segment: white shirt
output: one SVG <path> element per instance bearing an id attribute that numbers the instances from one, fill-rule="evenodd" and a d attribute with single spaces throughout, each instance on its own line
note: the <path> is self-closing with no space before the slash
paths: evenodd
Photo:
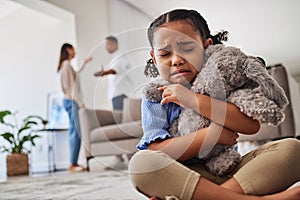
<path id="1" fill-rule="evenodd" d="M 131 91 L 132 83 L 128 75 L 130 72 L 130 66 L 128 61 L 126 57 L 123 55 L 117 50 L 112 55 L 112 61 L 108 64 L 108 68 L 111 69 L 115 70 L 116 74 L 112 74 L 108 75 L 108 97 L 110 100 L 115 97 L 125 94 L 127 96 L 129 96 Z"/>

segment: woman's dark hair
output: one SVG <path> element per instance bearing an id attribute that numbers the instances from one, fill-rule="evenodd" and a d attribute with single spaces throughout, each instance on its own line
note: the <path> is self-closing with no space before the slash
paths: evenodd
<path id="1" fill-rule="evenodd" d="M 57 70 L 58 73 L 60 71 L 62 62 L 68 59 L 69 58 L 69 54 L 67 50 L 68 49 L 73 48 L 73 46 L 72 45 L 68 43 L 64 43 L 61 48 L 59 62 Z"/>
<path id="2" fill-rule="evenodd" d="M 222 31 L 213 36 L 210 32 L 208 25 L 206 21 L 200 14 L 200 13 L 194 10 L 179 9 L 175 9 L 164 14 L 155 19 L 150 25 L 148 29 L 148 39 L 151 46 L 153 49 L 153 36 L 156 29 L 157 28 L 166 23 L 177 21 L 186 20 L 186 21 L 191 23 L 191 24 L 195 29 L 197 31 L 201 34 L 203 40 L 210 38 L 212 39 L 214 45 L 215 44 L 222 44 L 221 40 L 222 41 L 227 41 L 227 37 L 228 33 L 227 31 Z"/>
<path id="3" fill-rule="evenodd" d="M 227 41 L 227 39 L 228 31 L 221 31 L 219 32 L 215 35 L 211 35 L 208 25 L 206 21 L 200 14 L 200 13 L 194 10 L 179 9 L 175 9 L 164 14 L 155 19 L 150 25 L 148 29 L 148 39 L 151 46 L 153 49 L 153 36 L 156 29 L 157 28 L 166 23 L 177 21 L 186 20 L 186 22 L 191 24 L 195 29 L 195 30 L 199 32 L 204 42 L 205 39 L 211 38 L 213 42 L 213 44 L 222 44 L 222 41 Z M 151 58 L 149 61 L 148 59 L 144 72 L 146 76 L 155 77 L 159 75 L 158 71 L 153 62 Z"/>

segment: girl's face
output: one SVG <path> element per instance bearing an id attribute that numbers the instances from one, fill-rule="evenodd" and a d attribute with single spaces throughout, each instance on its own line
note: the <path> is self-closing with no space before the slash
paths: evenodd
<path id="1" fill-rule="evenodd" d="M 158 68 L 161 76 L 166 80 L 171 82 L 185 85 L 189 85 L 195 78 L 201 68 L 203 60 L 204 45 L 201 36 L 199 32 L 195 31 L 192 25 L 185 20 L 180 21 L 176 21 L 164 24 L 157 29 L 154 33 L 153 42 L 153 49 L 150 53 L 152 58 L 154 62 Z"/>

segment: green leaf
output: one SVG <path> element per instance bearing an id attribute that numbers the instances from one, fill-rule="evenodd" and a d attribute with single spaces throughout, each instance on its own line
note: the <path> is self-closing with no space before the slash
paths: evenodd
<path id="1" fill-rule="evenodd" d="M 19 136 L 21 132 L 25 130 L 30 129 L 32 124 L 35 125 L 39 124 L 38 123 L 34 121 L 27 121 L 24 125 L 24 126 L 19 129 L 18 134 Z"/>
<path id="2" fill-rule="evenodd" d="M 24 145 L 22 144 L 28 141 L 30 141 L 30 136 L 26 135 L 22 137 L 19 142 L 20 142 L 21 145 Z"/>
<path id="3" fill-rule="evenodd" d="M 27 151 L 25 147 L 24 148 L 24 143 L 30 142 L 34 147 L 35 145 L 35 139 L 41 137 L 38 135 L 32 135 L 33 130 L 30 130 L 34 125 L 38 125 L 42 123 L 44 125 L 48 122 L 41 117 L 36 115 L 31 115 L 23 119 L 23 124 L 20 126 L 18 126 L 17 121 L 15 117 L 15 124 L 11 124 L 4 121 L 5 116 L 10 115 L 16 116 L 16 113 L 12 113 L 7 110 L 3 110 L 5 111 L 0 111 L 0 123 L 4 125 L 13 129 L 0 135 L 0 137 L 2 137 L 10 143 L 10 146 L 4 147 L 6 146 L 0 146 L 0 151 L 6 152 L 21 153 Z M 26 133 L 25 130 L 28 130 Z"/>
<path id="4" fill-rule="evenodd" d="M 25 130 L 30 129 L 30 127 L 23 127 L 19 129 L 18 134 L 18 136 L 21 132 Z"/>
<path id="5" fill-rule="evenodd" d="M 14 134 L 9 132 L 6 132 L 0 135 L 1 136 L 11 144 L 13 143 L 15 138 L 14 139 Z"/>
<path id="6" fill-rule="evenodd" d="M 32 145 L 35 146 L 34 140 L 37 138 L 41 138 L 40 137 L 39 135 L 36 135 L 32 136 L 30 140 Z"/>
<path id="7" fill-rule="evenodd" d="M 27 121 L 24 126 L 30 126 L 31 128 L 31 125 L 35 125 L 39 124 L 35 121 Z"/>
<path id="8" fill-rule="evenodd" d="M 24 122 L 25 123 L 31 120 L 32 119 L 36 119 L 43 123 L 45 123 L 43 122 L 47 120 L 45 120 L 41 117 L 37 115 L 31 115 L 27 117 L 23 120 Z"/>
<path id="9" fill-rule="evenodd" d="M 9 151 L 11 150 L 6 147 L 2 145 L 1 147 L 0 145 L 0 149 L 2 153 L 7 152 L 11 152 Z"/>
<path id="10" fill-rule="evenodd" d="M 4 117 L 8 115 L 9 115 L 13 114 L 9 111 L 7 110 L 3 111 L 0 111 L 0 123 L 6 123 L 4 121 Z"/>

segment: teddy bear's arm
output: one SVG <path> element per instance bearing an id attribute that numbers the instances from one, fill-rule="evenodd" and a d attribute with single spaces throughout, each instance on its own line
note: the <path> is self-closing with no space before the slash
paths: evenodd
<path id="1" fill-rule="evenodd" d="M 160 102 L 162 99 L 162 92 L 157 89 L 162 86 L 168 85 L 170 84 L 169 82 L 162 79 L 158 79 L 156 80 L 146 84 L 144 88 L 143 87 L 143 92 L 144 98 L 152 102 Z"/>
<path id="2" fill-rule="evenodd" d="M 253 89 L 241 89 L 234 92 L 228 97 L 227 101 L 237 106 L 240 110 L 242 112 L 248 116 L 259 121 L 261 123 L 267 123 L 273 125 L 277 125 L 283 121 L 284 119 L 284 114 L 282 109 L 278 107 L 276 103 L 273 101 L 264 96 L 263 92 L 262 92 L 257 88 Z"/>

